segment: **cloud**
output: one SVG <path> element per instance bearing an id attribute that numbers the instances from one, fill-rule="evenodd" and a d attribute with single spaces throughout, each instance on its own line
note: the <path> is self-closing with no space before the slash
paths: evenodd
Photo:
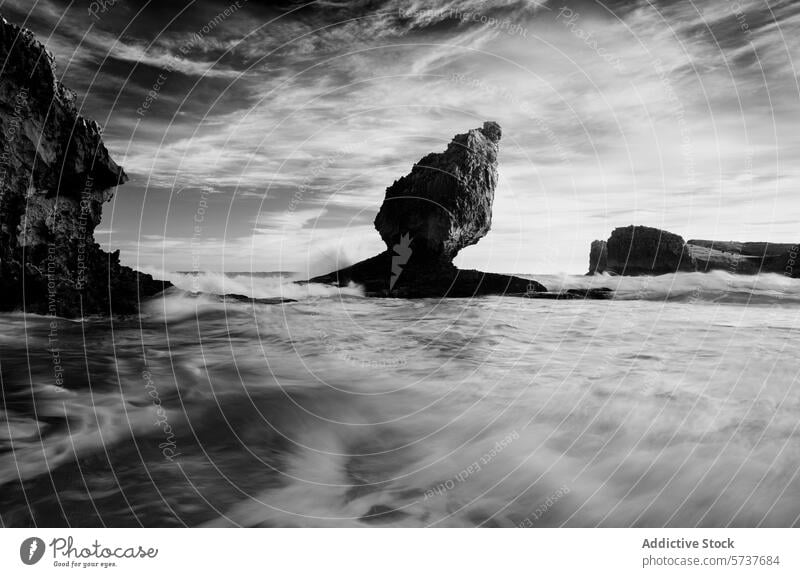
<path id="1" fill-rule="evenodd" d="M 292 211 L 288 210 L 284 212 L 264 212 L 258 215 L 253 221 L 254 227 L 257 231 L 266 229 L 279 230 L 288 232 L 301 230 L 308 225 L 314 225 L 326 211 L 324 207 Z"/>
<path id="2" fill-rule="evenodd" d="M 139 238 L 137 230 L 116 222 L 110 239 L 125 251 L 158 261 L 168 241 L 170 262 L 191 259 L 190 225 L 196 206 L 195 191 L 178 199 L 173 190 L 214 186 L 213 213 L 203 232 L 202 248 L 211 261 L 298 269 L 314 259 L 308 254 L 347 251 L 358 254 L 382 247 L 371 223 L 386 188 L 427 152 L 443 150 L 450 138 L 491 118 L 502 124 L 501 174 L 491 234 L 460 257 L 464 265 L 499 271 L 583 272 L 590 240 L 607 237 L 612 228 L 634 222 L 660 226 L 688 236 L 791 241 L 795 228 L 778 216 L 791 208 L 800 181 L 796 167 L 800 146 L 796 60 L 800 53 L 800 6 L 792 2 L 605 2 L 444 1 L 433 4 L 417 0 L 266 4 L 253 0 L 185 52 L 180 48 L 227 3 L 198 1 L 192 11 L 160 4 L 139 14 L 120 5 L 87 33 L 85 15 L 52 0 L 37 5 L 30 20 L 68 67 L 65 80 L 87 98 L 85 107 L 106 124 L 106 144 L 134 179 L 120 191 L 120 205 L 165 229 L 164 239 Z M 146 115 L 135 113 L 164 67 L 175 69 Z M 28 5 L 12 3 L 21 15 Z"/>

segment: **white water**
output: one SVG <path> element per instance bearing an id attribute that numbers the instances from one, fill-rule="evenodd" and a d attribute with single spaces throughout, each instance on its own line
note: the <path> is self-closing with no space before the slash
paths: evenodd
<path id="1" fill-rule="evenodd" d="M 48 343 L 51 318 L 6 314 L 2 341 L 3 411 L 0 427 L 0 519 L 4 525 L 48 524 L 341 526 L 378 524 L 404 526 L 713 526 L 800 525 L 800 420 L 797 341 L 800 281 L 777 276 L 737 277 L 721 273 L 639 277 L 536 277 L 552 290 L 606 286 L 617 289 L 617 301 L 546 301 L 499 297 L 416 301 L 364 299 L 358 290 L 295 285 L 287 279 L 208 275 L 177 280 L 189 291 L 198 280 L 202 290 L 298 299 L 283 305 L 226 304 L 176 291 L 148 303 L 142 318 L 76 323 L 59 320 L 56 343 Z M 59 350 L 65 386 L 55 386 L 51 346 Z"/>

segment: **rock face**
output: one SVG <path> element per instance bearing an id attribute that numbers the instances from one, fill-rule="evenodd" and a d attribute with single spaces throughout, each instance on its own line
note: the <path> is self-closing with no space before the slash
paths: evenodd
<path id="1" fill-rule="evenodd" d="M 615 229 L 607 242 L 606 270 L 623 275 L 655 275 L 684 270 L 694 270 L 689 257 L 684 254 L 684 239 L 678 235 L 658 229 L 644 226 L 629 226 Z"/>
<path id="2" fill-rule="evenodd" d="M 615 229 L 608 241 L 593 241 L 590 253 L 590 274 L 603 272 L 626 275 L 655 275 L 684 271 L 708 272 L 714 270 L 723 270 L 732 274 L 776 273 L 800 279 L 800 267 L 796 261 L 800 248 L 798 244 L 701 240 L 684 241 L 679 235 L 653 228 L 641 226 L 629 226 Z M 607 253 L 604 263 L 602 250 L 604 243 Z"/>
<path id="3" fill-rule="evenodd" d="M 462 248 L 477 243 L 490 230 L 497 175 L 498 149 L 502 131 L 496 122 L 486 122 L 482 127 L 454 137 L 445 152 L 428 154 L 413 166 L 411 173 L 401 178 L 388 188 L 383 203 L 375 220 L 375 227 L 388 247 L 385 252 L 347 268 L 310 280 L 343 286 L 351 282 L 363 285 L 368 295 L 412 298 L 435 297 L 465 297 L 484 294 L 521 294 L 546 291 L 539 283 L 518 277 L 475 271 L 461 271 L 451 261 Z"/>
<path id="4" fill-rule="evenodd" d="M 698 271 L 724 270 L 732 274 L 757 274 L 761 272 L 770 272 L 796 278 L 800 277 L 800 267 L 796 261 L 800 247 L 796 244 L 781 243 L 690 240 L 687 244 L 687 249 Z"/>
<path id="5" fill-rule="evenodd" d="M 589 260 L 590 258 L 589 275 L 604 271 L 607 269 L 607 241 L 601 240 L 596 240 L 591 243 L 590 254 Z"/>
<path id="6" fill-rule="evenodd" d="M 413 249 L 450 262 L 462 248 L 476 243 L 489 232 L 491 225 L 492 207 L 497 179 L 497 160 L 501 129 L 496 122 L 486 122 L 482 127 L 454 137 L 444 153 L 430 153 L 413 166 L 411 173 L 401 178 L 386 190 L 386 195 L 375 221 L 375 226 L 390 251 L 405 235 L 413 240 Z"/>
<path id="7" fill-rule="evenodd" d="M 167 285 L 119 264 L 119 252 L 105 253 L 94 240 L 93 233 L 101 218 L 102 204 L 110 199 L 116 186 L 128 180 L 126 174 L 110 157 L 101 139 L 101 130 L 97 124 L 80 116 L 75 109 L 75 95 L 57 81 L 52 58 L 30 32 L 9 23 L 3 19 L 0 23 L 0 58 L 4 63 L 0 81 L 0 203 L 0 310 L 20 309 L 30 312 L 63 316 L 134 312 L 140 299 L 162 291 Z"/>

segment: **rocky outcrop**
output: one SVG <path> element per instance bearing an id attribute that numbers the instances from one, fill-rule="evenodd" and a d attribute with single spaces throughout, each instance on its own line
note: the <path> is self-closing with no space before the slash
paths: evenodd
<path id="1" fill-rule="evenodd" d="M 482 127 L 454 137 L 444 153 L 430 153 L 413 166 L 411 173 L 401 178 L 386 190 L 385 198 L 375 220 L 375 226 L 390 251 L 405 237 L 412 239 L 413 250 L 418 253 L 427 252 L 431 257 L 451 261 L 461 249 L 476 243 L 489 232 L 491 225 L 492 207 L 497 179 L 497 160 L 501 129 L 497 123 L 487 121 Z"/>
<path id="2" fill-rule="evenodd" d="M 607 241 L 601 240 L 596 240 L 591 243 L 589 261 L 590 259 L 589 275 L 601 272 L 607 269 Z"/>
<path id="3" fill-rule="evenodd" d="M 796 262 L 799 250 L 798 244 L 778 243 L 721 241 L 701 240 L 689 240 L 686 247 L 698 271 L 724 270 L 732 274 L 757 274 L 761 272 L 770 272 L 796 278 L 800 277 L 800 268 Z"/>
<path id="4" fill-rule="evenodd" d="M 449 263 L 441 261 L 411 260 L 394 275 L 397 254 L 389 251 L 385 252 L 346 268 L 307 281 L 345 286 L 352 282 L 364 286 L 366 296 L 402 298 L 461 297 L 495 294 L 524 295 L 530 292 L 546 291 L 545 287 L 538 282 L 514 276 L 470 270 L 462 270 Z"/>
<path id="5" fill-rule="evenodd" d="M 705 272 L 721 270 L 734 274 L 776 273 L 800 279 L 800 267 L 796 262 L 800 247 L 796 244 L 781 243 L 696 240 L 684 242 L 683 238 L 670 232 L 643 226 L 629 226 L 615 229 L 606 244 L 606 259 L 603 263 L 601 246 L 604 241 L 593 241 L 590 253 L 590 274 L 605 272 L 626 275 L 655 275 L 681 271 L 694 272 Z"/>
<path id="6" fill-rule="evenodd" d="M 435 297 L 464 297 L 489 294 L 522 294 L 547 290 L 540 284 L 524 278 L 491 273 L 459 270 L 451 261 L 462 248 L 477 243 L 490 230 L 495 187 L 497 182 L 498 147 L 502 131 L 497 123 L 485 122 L 483 127 L 455 136 L 444 152 L 428 154 L 414 165 L 411 172 L 389 187 L 375 221 L 375 226 L 388 249 L 376 256 L 341 270 L 315 278 L 310 281 L 344 286 L 351 282 L 362 285 L 368 295 L 412 298 Z"/>
<path id="7" fill-rule="evenodd" d="M 30 32 L 3 20 L 0 24 L 0 60 L 4 63 L 0 80 L 0 209 L 0 309 L 7 310 L 22 308 L 27 311 L 62 316 L 135 312 L 140 299 L 163 290 L 165 284 L 119 264 L 119 251 L 110 254 L 102 251 L 92 235 L 100 222 L 102 205 L 111 198 L 115 187 L 128 179 L 125 173 L 111 158 L 101 139 L 101 129 L 96 123 L 79 116 L 75 106 L 75 95 L 55 79 L 53 59 Z"/>
<path id="8" fill-rule="evenodd" d="M 655 275 L 684 270 L 693 270 L 690 258 L 684 254 L 684 239 L 678 235 L 658 229 L 644 226 L 629 226 L 615 229 L 607 241 L 606 270 L 622 275 Z"/>

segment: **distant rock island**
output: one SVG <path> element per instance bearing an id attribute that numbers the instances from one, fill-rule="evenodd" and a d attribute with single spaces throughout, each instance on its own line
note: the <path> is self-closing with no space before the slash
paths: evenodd
<path id="1" fill-rule="evenodd" d="M 364 286 L 367 296 L 412 298 L 435 297 L 464 297 L 493 294 L 513 294 L 522 295 L 546 291 L 545 287 L 534 281 L 514 276 L 459 269 L 451 262 L 460 250 L 476 243 L 490 231 L 492 216 L 492 208 L 497 181 L 498 149 L 502 130 L 496 122 L 485 122 L 483 126 L 455 136 L 443 153 L 430 153 L 414 165 L 410 173 L 388 187 L 374 225 L 388 249 L 384 252 L 346 268 L 314 278 L 309 281 L 344 286 L 351 282 Z"/>
<path id="2" fill-rule="evenodd" d="M 28 312 L 70 317 L 85 315 L 136 312 L 140 300 L 159 292 L 170 285 L 119 264 L 119 251 L 105 253 L 95 241 L 93 233 L 101 218 L 102 205 L 111 198 L 115 187 L 128 179 L 125 173 L 110 157 L 102 141 L 100 126 L 76 113 L 75 94 L 62 85 L 55 76 L 53 58 L 30 32 L 2 19 L 0 23 L 0 59 L 4 63 L 0 80 L 0 210 L 0 310 L 22 309 Z"/>
<path id="3" fill-rule="evenodd" d="M 631 225 L 615 229 L 607 241 L 596 240 L 591 243 L 589 274 L 606 272 L 614 274 L 631 276 L 664 274 L 678 272 L 705 272 L 721 270 L 734 274 L 752 275 L 762 273 L 773 273 L 800 279 L 800 267 L 797 262 L 799 244 L 783 243 L 723 241 L 707 240 L 685 240 L 679 235 L 652 227 Z"/>

